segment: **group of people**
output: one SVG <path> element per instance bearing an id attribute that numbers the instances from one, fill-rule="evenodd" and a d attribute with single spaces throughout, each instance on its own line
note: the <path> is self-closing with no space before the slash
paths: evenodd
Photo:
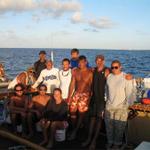
<path id="1" fill-rule="evenodd" d="M 15 78 L 15 82 L 11 83 L 11 88 L 14 86 L 15 95 L 11 97 L 9 108 L 10 108 L 11 119 L 14 131 L 16 131 L 16 126 L 19 120 L 22 122 L 23 130 L 23 136 L 32 137 L 34 133 L 33 123 L 39 122 L 43 130 L 44 139 L 41 144 L 42 145 L 47 144 L 48 149 L 53 146 L 54 138 L 56 130 L 65 128 L 68 120 L 72 128 L 71 132 L 68 137 L 68 140 L 74 140 L 77 136 L 78 131 L 83 124 L 83 120 L 88 113 L 90 120 L 89 125 L 88 136 L 82 144 L 83 148 L 89 146 L 89 149 L 92 150 L 96 148 L 96 141 L 99 135 L 103 120 L 105 121 L 107 140 L 107 149 L 113 148 L 118 149 L 122 146 L 123 138 L 128 116 L 128 109 L 130 97 L 132 93 L 132 75 L 123 72 L 121 62 L 118 60 L 113 60 L 110 67 L 105 67 L 105 59 L 103 55 L 97 55 L 95 59 L 96 67 L 93 68 L 89 66 L 87 58 L 83 55 L 79 55 L 79 49 L 72 49 L 71 54 L 72 58 L 70 59 L 66 58 L 62 60 L 62 69 L 60 70 L 56 68 L 51 60 L 46 60 L 46 52 L 42 50 L 39 54 L 39 60 L 34 64 L 34 68 L 30 69 L 23 75 L 19 75 Z M 29 84 L 30 86 L 30 91 L 39 93 L 30 100 L 30 98 L 24 95 L 24 91 Z M 28 82 L 32 80 L 32 82 Z"/>

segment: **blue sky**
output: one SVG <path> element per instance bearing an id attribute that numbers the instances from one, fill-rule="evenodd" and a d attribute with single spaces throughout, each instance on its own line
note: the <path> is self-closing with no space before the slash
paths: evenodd
<path id="1" fill-rule="evenodd" d="M 150 4 L 150 0 L 82 0 L 0 0 L 0 47 L 14 47 L 47 48 L 51 47 L 60 48 L 71 48 L 75 47 L 80 48 L 87 48 L 92 49 L 96 48 L 101 49 L 150 49 L 150 10 L 149 8 Z"/>

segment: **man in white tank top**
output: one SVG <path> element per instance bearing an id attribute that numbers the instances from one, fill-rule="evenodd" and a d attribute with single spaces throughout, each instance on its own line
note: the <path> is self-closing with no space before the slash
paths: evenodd
<path id="1" fill-rule="evenodd" d="M 67 99 L 68 95 L 69 88 L 71 80 L 72 75 L 70 67 L 70 60 L 66 58 L 62 60 L 62 70 L 59 71 L 60 84 L 60 88 L 62 91 L 62 97 L 63 99 Z"/>

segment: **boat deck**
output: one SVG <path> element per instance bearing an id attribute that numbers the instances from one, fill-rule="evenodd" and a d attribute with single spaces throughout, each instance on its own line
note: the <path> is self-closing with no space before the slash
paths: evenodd
<path id="1" fill-rule="evenodd" d="M 73 141 L 67 141 L 67 140 L 63 142 L 55 142 L 55 144 L 52 150 L 86 150 L 89 148 L 83 148 L 82 149 L 81 144 L 87 137 L 87 133 L 85 129 L 83 128 L 81 128 L 78 133 L 77 138 Z M 23 146 L 22 144 L 12 141 L 12 140 L 1 137 L 1 134 L 0 136 L 0 149 L 3 150 L 8 150 L 13 147 L 19 146 Z M 106 141 L 106 137 L 104 132 L 102 131 L 99 136 L 98 140 L 97 141 L 97 146 L 96 150 L 105 150 Z M 40 143 L 42 140 L 42 136 L 41 132 L 37 132 L 36 135 L 29 141 L 37 144 Z M 0 129 L 5 130 L 11 132 L 10 125 L 2 125 L 0 128 Z M 13 149 L 10 150 L 31 150 L 31 148 L 27 147 L 23 148 Z M 134 146 L 129 146 L 124 149 L 126 150 L 132 150 L 136 147 Z M 17 135 L 21 137 L 19 134 Z"/>

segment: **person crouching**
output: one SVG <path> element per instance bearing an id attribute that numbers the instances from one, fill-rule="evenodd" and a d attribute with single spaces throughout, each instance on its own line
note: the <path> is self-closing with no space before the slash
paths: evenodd
<path id="1" fill-rule="evenodd" d="M 25 89 L 23 85 L 24 84 L 18 84 L 14 87 L 15 95 L 10 98 L 10 102 L 9 106 L 10 112 L 10 118 L 12 123 L 13 129 L 14 132 L 17 133 L 17 125 L 22 125 L 22 131 L 23 129 L 22 134 L 24 136 L 26 136 L 27 132 L 27 125 L 26 121 L 27 113 L 28 102 L 29 102 L 28 98 L 25 94 L 24 96 L 24 89 Z"/>
<path id="2" fill-rule="evenodd" d="M 30 138 L 34 135 L 34 131 L 33 126 L 35 123 L 39 122 L 43 114 L 43 112 L 51 97 L 50 96 L 46 94 L 47 88 L 47 86 L 43 84 L 39 86 L 38 89 L 38 93 L 39 93 L 38 95 L 33 97 L 31 102 L 29 104 L 29 108 L 27 118 L 28 123 L 29 133 L 28 137 Z"/>
<path id="3" fill-rule="evenodd" d="M 53 98 L 50 100 L 44 113 L 44 119 L 41 120 L 41 123 L 44 128 L 43 127 L 44 133 L 44 140 L 41 145 L 48 143 L 48 145 L 46 146 L 48 149 L 53 147 L 54 140 L 55 134 L 57 129 L 64 129 L 66 127 L 66 123 L 68 111 L 68 107 L 66 102 L 62 99 L 62 93 L 61 89 L 57 88 L 55 88 L 53 94 Z M 50 132 L 48 136 L 48 133 L 48 129 L 50 129 Z M 48 138 L 49 136 L 49 140 Z"/>

